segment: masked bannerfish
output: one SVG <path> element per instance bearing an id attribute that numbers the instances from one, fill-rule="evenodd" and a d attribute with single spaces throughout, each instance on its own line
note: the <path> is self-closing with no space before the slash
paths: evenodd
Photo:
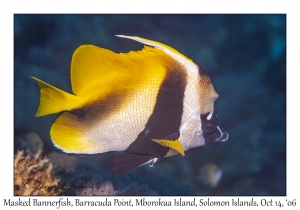
<path id="1" fill-rule="evenodd" d="M 220 127 L 214 107 L 214 101 L 218 98 L 210 79 L 205 71 L 191 60 L 174 49 L 164 44 L 139 37 L 116 35 L 120 37 L 134 40 L 147 45 L 140 51 L 131 51 L 127 53 L 115 53 L 110 50 L 91 45 L 83 45 L 76 49 L 73 55 L 71 65 L 71 83 L 73 94 L 65 92 L 34 77 L 40 88 L 40 104 L 35 116 L 42 116 L 55 113 L 62 112 L 51 125 L 50 136 L 55 146 L 66 153 L 84 155 L 102 153 L 110 151 L 124 151 L 113 158 L 112 171 L 117 175 L 125 173 L 139 166 L 149 163 L 153 166 L 163 157 L 179 153 L 184 156 L 184 151 L 212 142 L 226 141 L 228 137 L 227 131 Z"/>

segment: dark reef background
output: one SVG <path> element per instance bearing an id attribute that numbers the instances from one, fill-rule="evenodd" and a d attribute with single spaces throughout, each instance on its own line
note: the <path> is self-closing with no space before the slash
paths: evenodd
<path id="1" fill-rule="evenodd" d="M 15 152 L 20 148 L 19 137 L 30 132 L 36 132 L 45 141 L 44 153 L 74 173 L 99 173 L 104 179 L 114 182 L 121 181 L 125 184 L 136 182 L 144 184 L 161 195 L 286 195 L 286 15 L 198 15 L 194 14 L 184 15 L 118 15 L 14 15 L 14 118 Z M 114 152 L 87 157 L 70 158 L 66 155 L 62 156 L 52 145 L 49 135 L 49 128 L 56 115 L 37 118 L 35 114 L 39 103 L 39 87 L 30 75 L 71 93 L 70 78 L 70 64 L 72 54 L 77 47 L 83 44 L 92 44 L 118 52 L 125 52 L 142 49 L 143 45 L 136 42 L 115 37 L 118 34 L 139 36 L 167 44 L 203 66 L 210 76 L 217 92 L 220 96 L 215 105 L 221 125 L 229 132 L 229 140 L 223 143 L 217 143 L 193 149 L 187 152 L 185 157 L 177 156 L 165 158 L 154 168 L 144 166 L 124 175 L 115 177 L 109 172 Z M 217 187 L 211 188 L 198 181 L 199 169 L 208 162 L 216 163 L 223 170 L 223 175 Z"/>

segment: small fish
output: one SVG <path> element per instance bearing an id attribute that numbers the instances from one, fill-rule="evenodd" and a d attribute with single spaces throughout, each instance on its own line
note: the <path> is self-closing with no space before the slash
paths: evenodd
<path id="1" fill-rule="evenodd" d="M 212 188 L 217 186 L 222 176 L 222 172 L 221 168 L 217 165 L 213 163 L 207 163 L 207 164 L 200 168 L 198 179 L 200 181 L 205 185 L 212 187 Z"/>
<path id="2" fill-rule="evenodd" d="M 131 51 L 127 53 L 117 53 L 92 45 L 83 45 L 76 49 L 72 57 L 71 70 L 71 83 L 73 94 L 65 92 L 34 77 L 40 88 L 40 104 L 35 116 L 42 116 L 61 112 L 51 126 L 50 135 L 55 146 L 66 153 L 83 155 L 96 154 L 111 151 L 123 151 L 114 157 L 112 168 L 114 174 L 119 175 L 145 164 L 149 163 L 154 167 L 161 158 L 179 153 L 184 156 L 184 152 L 192 148 L 202 146 L 207 143 L 225 141 L 228 137 L 227 132 L 219 126 L 216 111 L 214 111 L 214 101 L 218 98 L 210 79 L 205 71 L 191 60 L 174 49 L 162 43 L 138 37 L 118 35 L 118 37 L 130 39 L 148 45 L 139 51 Z"/>

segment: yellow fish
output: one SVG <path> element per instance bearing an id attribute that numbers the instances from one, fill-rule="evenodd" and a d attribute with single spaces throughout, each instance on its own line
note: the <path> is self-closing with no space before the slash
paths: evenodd
<path id="1" fill-rule="evenodd" d="M 117 175 L 125 173 L 139 166 L 149 163 L 153 166 L 163 157 L 184 152 L 192 148 L 202 146 L 207 143 L 227 140 L 228 134 L 219 124 L 214 107 L 214 101 L 218 98 L 210 79 L 205 71 L 191 60 L 174 49 L 162 43 L 134 36 L 117 35 L 118 37 L 130 39 L 148 45 L 139 51 L 131 51 L 127 53 L 117 53 L 92 45 L 83 45 L 76 49 L 72 57 L 71 70 L 71 83 L 73 94 L 65 92 L 34 77 L 40 88 L 40 104 L 35 116 L 42 116 L 62 112 L 53 123 L 50 130 L 50 135 L 54 145 L 65 153 L 85 155 L 102 153 L 110 151 L 124 151 L 114 157 L 112 168 L 113 172 Z"/>

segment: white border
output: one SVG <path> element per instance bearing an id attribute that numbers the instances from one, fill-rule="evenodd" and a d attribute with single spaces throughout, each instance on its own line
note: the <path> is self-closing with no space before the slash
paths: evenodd
<path id="1" fill-rule="evenodd" d="M 287 101 L 287 197 L 266 197 L 266 199 L 280 200 L 285 203 L 285 199 L 291 200 L 297 198 L 297 206 L 300 206 L 299 191 L 299 142 L 300 140 L 296 132 L 299 130 L 299 109 L 300 105 L 299 100 L 299 61 L 299 41 L 300 34 L 298 4 L 294 1 L 285 2 L 281 1 L 262 0 L 248 1 L 193 1 L 189 0 L 183 1 L 166 1 L 154 0 L 145 2 L 143 1 L 114 1 L 78 1 L 78 3 L 72 3 L 69 1 L 34 1 L 30 0 L 22 1 L 11 1 L 5 0 L 0 2 L 1 26 L 0 40 L 1 46 L 1 65 L 0 76 L 1 80 L 0 84 L 1 96 L 1 132 L 2 136 L 1 147 L 1 190 L 0 205 L 3 206 L 3 198 L 17 200 L 13 196 L 13 157 L 12 153 L 13 149 L 13 13 L 20 13 L 94 13 L 198 13 L 287 13 Z M 213 197 L 214 200 L 230 200 L 232 197 Z M 42 197 L 43 200 L 53 200 L 53 197 Z M 91 196 L 86 198 L 80 197 L 84 200 L 92 200 Z M 150 201 L 158 198 L 146 198 Z M 261 197 L 253 197 L 257 200 L 262 199 Z M 174 198 L 168 197 L 163 198 L 172 200 Z M 251 198 L 243 197 L 244 201 Z M 22 200 L 29 198 L 22 196 Z M 127 207 L 123 209 L 132 209 L 132 207 Z M 53 207 L 42 207 L 45 208 L 55 208 Z M 263 209 L 270 209 L 266 207 Z"/>

